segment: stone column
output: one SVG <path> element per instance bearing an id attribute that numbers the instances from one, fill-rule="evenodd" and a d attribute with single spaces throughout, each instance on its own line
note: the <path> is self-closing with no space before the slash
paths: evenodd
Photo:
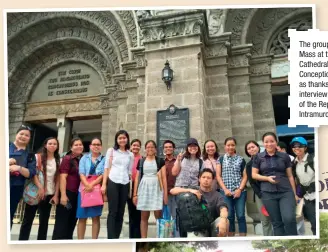
<path id="1" fill-rule="evenodd" d="M 230 33 L 226 33 L 211 40 L 206 48 L 204 52 L 205 56 L 206 72 L 206 100 L 207 120 L 208 136 L 217 142 L 219 148 L 219 152 L 223 154 L 224 148 L 224 139 L 232 135 L 232 133 L 230 103 L 229 89 L 227 71 L 228 73 L 228 50 L 230 47 Z"/>
<path id="2" fill-rule="evenodd" d="M 101 137 L 103 144 L 102 150 L 102 154 L 105 155 L 108 147 L 108 141 L 109 123 L 109 115 L 107 114 L 103 114 L 102 117 L 101 135 Z"/>
<path id="3" fill-rule="evenodd" d="M 198 139 L 201 145 L 206 137 L 205 121 L 204 90 L 205 80 L 202 56 L 202 41 L 207 30 L 205 23 L 206 12 L 201 10 L 189 10 L 187 11 L 170 13 L 139 20 L 140 27 L 144 38 L 146 70 L 145 71 L 145 116 L 145 139 L 156 139 L 156 111 L 168 108 L 171 103 L 180 108 L 185 107 L 189 108 L 190 112 L 190 136 Z M 162 79 L 162 70 L 167 59 L 174 72 L 174 78 L 172 82 L 172 86 L 169 91 Z"/>
<path id="4" fill-rule="evenodd" d="M 15 140 L 16 133 L 18 129 L 22 124 L 24 121 L 25 107 L 25 103 L 16 103 L 12 104 L 9 104 L 9 141 L 11 141 L 11 142 Z"/>
<path id="5" fill-rule="evenodd" d="M 249 60 L 251 55 L 250 50 L 252 45 L 242 45 L 238 46 L 232 47 L 231 56 L 229 59 L 229 83 L 230 105 L 231 114 L 232 122 L 232 136 L 236 138 L 237 142 L 237 152 L 241 155 L 245 156 L 244 149 L 244 144 L 249 140 L 251 140 L 255 138 L 251 91 L 249 76 Z"/>
<path id="6" fill-rule="evenodd" d="M 57 137 L 59 144 L 59 152 L 61 155 L 64 151 L 65 152 L 69 151 L 70 147 L 70 143 L 72 134 L 72 130 L 73 122 L 70 120 L 66 118 L 66 114 L 59 114 L 61 115 L 57 115 L 57 121 L 58 133 Z"/>
<path id="7" fill-rule="evenodd" d="M 136 61 L 135 72 L 134 76 L 136 80 L 137 88 L 136 92 L 137 92 L 137 111 L 136 132 L 136 138 L 138 138 L 142 143 L 142 147 L 146 141 L 144 130 L 145 130 L 145 98 L 146 100 L 145 91 L 145 69 L 146 65 L 144 47 L 138 47 L 140 48 L 136 48 L 130 49 L 133 53 L 135 61 Z"/>
<path id="8" fill-rule="evenodd" d="M 276 129 L 271 90 L 271 65 L 272 55 L 262 55 L 251 58 L 250 81 L 252 100 L 252 106 L 254 119 L 255 139 L 258 141 L 262 140 L 262 136 L 264 133 L 269 131 L 276 132 Z"/>

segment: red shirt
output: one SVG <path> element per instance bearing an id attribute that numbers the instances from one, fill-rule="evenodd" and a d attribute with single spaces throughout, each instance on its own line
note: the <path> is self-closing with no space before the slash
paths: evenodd
<path id="1" fill-rule="evenodd" d="M 78 170 L 79 165 L 79 161 L 80 159 L 71 155 L 67 155 L 63 157 L 59 170 L 59 174 L 68 174 L 66 181 L 66 188 L 68 191 L 75 192 L 77 193 L 79 188 L 80 182 L 80 178 Z M 73 167 L 71 162 L 73 162 Z"/>
<path id="2" fill-rule="evenodd" d="M 134 183 L 137 173 L 137 167 L 138 161 L 143 157 L 140 155 L 136 156 L 134 156 L 134 163 L 132 169 L 132 180 Z"/>
<path id="3" fill-rule="evenodd" d="M 176 180 L 176 178 L 172 173 L 172 169 L 176 160 L 176 159 L 174 156 L 172 160 L 165 159 L 165 163 L 167 179 L 167 184 L 168 194 L 172 188 L 174 188 Z"/>

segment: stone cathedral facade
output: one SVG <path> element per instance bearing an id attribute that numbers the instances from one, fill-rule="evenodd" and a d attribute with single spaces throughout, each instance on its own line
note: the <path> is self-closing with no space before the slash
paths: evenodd
<path id="1" fill-rule="evenodd" d="M 287 77 L 289 66 L 287 54 L 289 46 L 288 29 L 306 30 L 312 27 L 312 8 L 267 8 L 265 9 L 240 9 L 125 11 L 18 13 L 8 13 L 7 18 L 9 116 L 10 141 L 12 140 L 19 125 L 23 122 L 38 124 L 48 122 L 55 122 L 62 151 L 67 151 L 73 123 L 79 120 L 98 118 L 101 135 L 105 147 L 113 145 L 115 132 L 119 129 L 126 129 L 132 138 L 140 138 L 144 144 L 145 140 L 156 139 L 156 111 L 167 108 L 172 104 L 180 108 L 190 108 L 190 136 L 198 139 L 201 145 L 208 137 L 217 140 L 222 154 L 224 138 L 231 136 L 236 137 L 240 153 L 243 154 L 243 144 L 250 139 L 260 140 L 263 133 L 267 131 L 275 131 L 276 126 L 272 100 L 274 93 L 289 93 Z M 161 75 L 167 59 L 174 73 L 172 88 L 168 91 Z"/>

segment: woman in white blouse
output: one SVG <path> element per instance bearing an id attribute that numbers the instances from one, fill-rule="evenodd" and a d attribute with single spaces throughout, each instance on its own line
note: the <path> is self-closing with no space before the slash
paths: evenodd
<path id="1" fill-rule="evenodd" d="M 130 185 L 133 163 L 134 165 L 134 157 L 133 153 L 129 151 L 130 147 L 130 141 L 128 133 L 124 130 L 121 130 L 116 133 L 114 147 L 109 149 L 106 154 L 105 169 L 103 179 L 102 187 L 101 189 L 103 194 L 107 193 L 108 203 L 107 233 L 108 239 L 118 239 L 121 233 L 125 208 L 130 190 Z"/>
<path id="2" fill-rule="evenodd" d="M 26 204 L 25 209 L 23 222 L 20 231 L 19 240 L 29 240 L 30 233 L 37 209 L 39 212 L 39 226 L 37 240 L 47 240 L 48 223 L 52 206 L 53 205 L 57 205 L 59 201 L 59 184 L 58 177 L 59 171 L 60 157 L 58 152 L 59 148 L 58 140 L 54 137 L 50 137 L 45 140 L 40 154 L 36 154 L 37 164 L 41 164 L 37 168 L 43 172 L 45 181 L 44 186 L 40 183 L 37 174 L 33 179 L 34 184 L 38 187 L 38 193 L 39 205 L 30 205 Z"/>

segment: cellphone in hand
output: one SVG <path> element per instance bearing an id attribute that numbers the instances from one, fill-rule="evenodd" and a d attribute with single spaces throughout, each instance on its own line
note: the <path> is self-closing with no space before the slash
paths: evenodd
<path id="1" fill-rule="evenodd" d="M 68 210 L 72 209 L 72 206 L 70 202 L 68 201 L 65 207 L 67 210 Z"/>

